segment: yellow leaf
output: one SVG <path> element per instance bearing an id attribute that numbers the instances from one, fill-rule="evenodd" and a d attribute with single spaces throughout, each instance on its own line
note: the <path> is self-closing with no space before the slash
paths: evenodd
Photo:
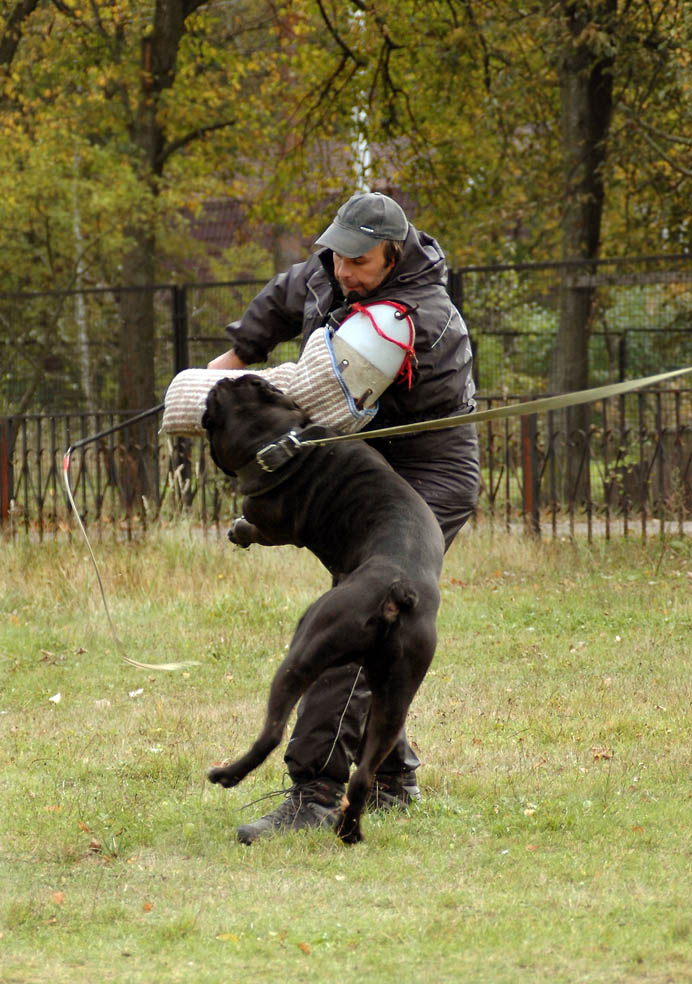
<path id="1" fill-rule="evenodd" d="M 605 747 L 592 747 L 591 751 L 592 751 L 594 761 L 601 760 L 609 760 L 613 758 L 613 751 Z"/>
<path id="2" fill-rule="evenodd" d="M 309 944 L 304 942 L 302 942 L 298 944 L 298 946 L 305 954 L 310 954 L 311 952 L 311 948 Z"/>

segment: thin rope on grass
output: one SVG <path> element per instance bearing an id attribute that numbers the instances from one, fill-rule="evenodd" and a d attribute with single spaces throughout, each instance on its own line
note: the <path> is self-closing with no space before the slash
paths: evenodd
<path id="1" fill-rule="evenodd" d="M 199 665 L 198 661 L 185 661 L 169 663 L 153 664 L 140 662 L 127 655 L 125 648 L 116 631 L 110 612 L 98 565 L 83 523 L 76 506 L 71 488 L 69 474 L 71 455 L 75 447 L 70 447 L 65 454 L 63 462 L 63 473 L 68 499 L 85 542 L 93 564 L 106 616 L 120 656 L 127 663 L 141 669 L 163 671 L 176 671 L 195 665 Z"/>

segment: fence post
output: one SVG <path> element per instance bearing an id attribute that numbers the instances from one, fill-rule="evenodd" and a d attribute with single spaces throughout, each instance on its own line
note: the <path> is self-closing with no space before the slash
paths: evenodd
<path id="1" fill-rule="evenodd" d="M 540 481 L 538 461 L 537 436 L 537 413 L 521 417 L 521 432 L 523 475 L 523 510 L 525 521 L 531 533 L 535 535 L 540 535 Z"/>
<path id="2" fill-rule="evenodd" d="M 174 375 L 189 367 L 188 330 L 187 303 L 187 290 L 186 286 L 173 285 L 172 292 L 172 312 L 174 343 Z"/>
<path id="3" fill-rule="evenodd" d="M 625 329 L 620 337 L 618 347 L 618 363 L 619 381 L 623 382 L 626 378 L 627 368 L 627 330 Z"/>
<path id="4" fill-rule="evenodd" d="M 9 515 L 10 503 L 14 497 L 12 456 L 13 446 L 11 421 L 3 416 L 0 420 L 0 526 L 5 524 Z"/>

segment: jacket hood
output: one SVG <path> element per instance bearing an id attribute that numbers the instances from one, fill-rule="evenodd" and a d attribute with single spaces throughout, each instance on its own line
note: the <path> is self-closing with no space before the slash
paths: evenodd
<path id="1" fill-rule="evenodd" d="M 393 290 L 405 288 L 412 282 L 421 287 L 421 284 L 447 286 L 447 264 L 442 250 L 434 238 L 419 230 L 409 223 L 409 228 L 400 259 L 378 287 L 369 295 L 368 299 L 391 296 Z M 332 249 L 326 248 L 319 251 L 318 256 L 331 281 L 336 284 L 334 273 L 333 254 Z"/>
<path id="2" fill-rule="evenodd" d="M 404 285 L 414 280 L 418 283 L 438 284 L 446 287 L 447 279 L 447 264 L 443 253 L 438 243 L 434 238 L 410 225 L 408 234 L 404 244 L 403 253 L 399 261 L 384 282 L 389 287 L 398 283 Z"/>

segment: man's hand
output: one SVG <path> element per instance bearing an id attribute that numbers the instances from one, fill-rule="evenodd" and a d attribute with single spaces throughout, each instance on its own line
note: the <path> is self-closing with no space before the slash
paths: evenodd
<path id="1" fill-rule="evenodd" d="M 227 370 L 246 369 L 246 363 L 239 359 L 234 350 L 232 349 L 221 355 L 215 358 L 207 364 L 207 369 Z"/>

